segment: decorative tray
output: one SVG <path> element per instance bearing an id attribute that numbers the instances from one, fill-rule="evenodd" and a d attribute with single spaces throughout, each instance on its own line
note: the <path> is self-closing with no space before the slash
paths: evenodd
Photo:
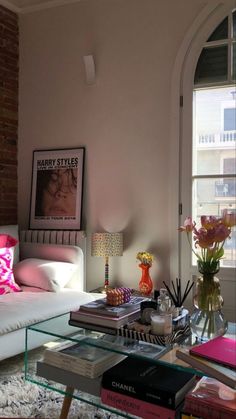
<path id="1" fill-rule="evenodd" d="M 190 328 L 189 323 L 186 323 L 186 324 L 175 329 L 171 334 L 167 335 L 156 335 L 148 333 L 139 332 L 133 329 L 131 329 L 129 325 L 126 325 L 118 329 L 117 334 L 120 336 L 126 337 L 154 344 L 163 345 L 171 345 L 175 343 L 179 343 L 180 342 L 192 334 Z"/>

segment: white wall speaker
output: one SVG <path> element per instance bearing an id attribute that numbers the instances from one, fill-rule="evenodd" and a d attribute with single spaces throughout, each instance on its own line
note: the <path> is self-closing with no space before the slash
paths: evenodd
<path id="1" fill-rule="evenodd" d="M 95 65 L 93 55 L 88 55 L 83 57 L 85 67 L 86 83 L 89 84 L 94 84 L 95 82 Z"/>

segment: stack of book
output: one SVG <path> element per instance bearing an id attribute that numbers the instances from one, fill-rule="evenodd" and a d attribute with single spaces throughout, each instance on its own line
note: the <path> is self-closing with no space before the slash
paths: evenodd
<path id="1" fill-rule="evenodd" d="M 116 335 L 119 328 L 132 321 L 140 317 L 140 306 L 141 302 L 148 300 L 146 297 L 132 296 L 130 301 L 121 305 L 117 306 L 112 306 L 107 304 L 105 298 L 94 301 L 80 306 L 79 310 L 70 312 L 70 318 L 69 323 L 70 325 L 84 328 L 92 330 Z"/>
<path id="2" fill-rule="evenodd" d="M 217 380 L 213 378 L 206 377 L 202 377 L 196 385 L 195 388 L 186 395 L 184 405 L 184 411 L 191 415 L 196 415 L 204 419 L 236 419 L 236 391 Z"/>
<path id="3" fill-rule="evenodd" d="M 124 359 L 124 355 L 112 352 L 85 344 L 81 342 L 68 342 L 57 345 L 55 348 L 45 350 L 44 355 L 43 363 L 49 365 L 84 376 L 91 378 L 95 378 L 101 375 L 107 369 Z"/>
<path id="4" fill-rule="evenodd" d="M 189 349 L 185 348 L 180 348 L 176 350 L 176 357 L 182 360 L 196 369 L 211 377 L 220 381 L 224 384 L 236 390 L 236 340 L 226 337 L 220 336 L 196 346 L 194 346 Z"/>
<path id="5" fill-rule="evenodd" d="M 42 361 L 37 361 L 37 367 L 36 371 L 38 376 L 42 377 L 50 382 L 53 381 L 57 383 L 60 383 L 71 388 L 78 389 L 83 392 L 98 397 L 100 397 L 101 380 L 102 376 L 96 377 L 97 378 L 92 378 L 70 371 L 57 367 L 48 364 Z"/>
<path id="6" fill-rule="evenodd" d="M 129 357 L 122 361 L 117 365 L 109 369 L 103 373 L 101 393 L 101 400 L 103 403 L 131 414 L 147 419 L 158 417 L 164 419 L 174 419 L 179 416 L 185 395 L 190 389 L 194 387 L 196 382 L 194 373 L 184 372 L 161 364 L 156 365 L 146 360 L 139 360 Z"/>

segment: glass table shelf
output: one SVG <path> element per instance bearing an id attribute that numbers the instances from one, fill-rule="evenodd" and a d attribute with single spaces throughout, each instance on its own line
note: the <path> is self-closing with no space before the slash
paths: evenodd
<path id="1" fill-rule="evenodd" d="M 147 359 L 153 364 L 160 364 L 167 365 L 173 368 L 193 373 L 197 373 L 195 370 L 182 361 L 176 358 L 175 353 L 175 348 L 178 345 L 167 346 L 163 346 L 152 344 L 137 340 L 114 335 L 109 335 L 95 331 L 88 330 L 69 325 L 70 312 L 38 323 L 30 325 L 26 329 L 25 366 L 25 379 L 33 383 L 58 392 L 64 395 L 64 402 L 60 418 L 65 419 L 69 410 L 71 399 L 73 398 L 110 412 L 116 414 L 121 417 L 132 418 L 136 417 L 128 413 L 116 409 L 101 403 L 98 390 L 99 386 L 95 379 L 91 379 L 93 384 L 87 393 L 85 383 L 77 381 L 81 376 L 73 372 L 67 371 L 61 368 L 57 368 L 44 364 L 44 350 L 52 348 L 59 343 L 73 342 L 103 349 L 110 352 L 139 359 Z M 193 337 L 189 336 L 177 347 L 188 347 L 196 343 Z M 35 362 L 32 356 L 32 351 L 28 349 L 41 346 L 42 350 L 39 357 Z M 206 375 L 198 370 L 197 375 L 201 376 Z M 235 338 L 235 327 L 231 332 Z"/>

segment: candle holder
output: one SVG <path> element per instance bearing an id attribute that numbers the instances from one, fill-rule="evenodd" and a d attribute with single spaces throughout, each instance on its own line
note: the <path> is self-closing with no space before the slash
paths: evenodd
<path id="1" fill-rule="evenodd" d="M 152 312 L 150 318 L 151 316 L 151 333 L 155 335 L 170 335 L 172 332 L 173 327 L 172 324 L 172 314 L 170 313 L 160 314 L 157 312 Z"/>

